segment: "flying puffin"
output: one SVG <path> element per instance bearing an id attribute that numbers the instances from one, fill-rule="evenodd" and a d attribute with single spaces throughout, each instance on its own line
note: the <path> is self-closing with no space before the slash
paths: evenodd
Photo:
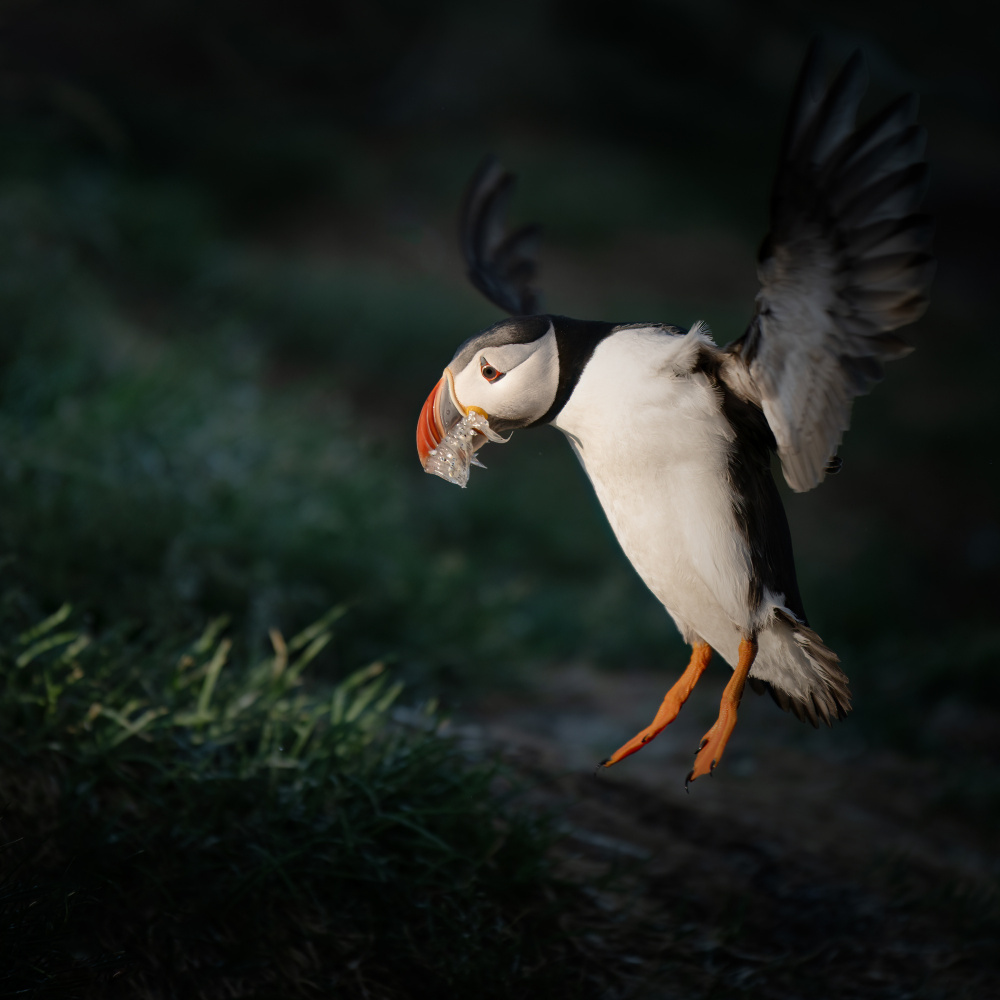
<path id="1" fill-rule="evenodd" d="M 641 748 L 675 718 L 716 651 L 733 668 L 716 721 L 702 739 L 686 783 L 713 772 L 729 740 L 746 683 L 814 727 L 850 711 L 850 688 L 836 656 L 809 625 L 798 589 L 788 524 L 771 471 L 771 454 L 776 451 L 788 486 L 799 492 L 810 490 L 839 468 L 838 450 L 854 400 L 883 377 L 883 362 L 901 358 L 912 349 L 891 332 L 923 315 L 932 270 L 930 218 L 918 211 L 926 188 L 925 131 L 916 124 L 917 97 L 904 95 L 860 127 L 854 120 L 868 81 L 863 56 L 856 51 L 828 87 L 816 44 L 806 56 L 788 118 L 770 202 L 770 229 L 758 254 L 759 291 L 746 333 L 721 349 L 701 321 L 688 330 L 661 323 L 613 323 L 539 314 L 533 254 L 538 230 L 530 225 L 507 236 L 503 219 L 514 179 L 492 157 L 483 163 L 466 192 L 459 234 L 471 282 L 510 316 L 462 343 L 422 408 L 416 444 L 424 468 L 464 485 L 475 449 L 516 429 L 551 424 L 565 435 L 586 472 L 622 549 L 693 649 L 688 667 L 666 695 L 652 723 L 600 763 L 610 767 Z"/>

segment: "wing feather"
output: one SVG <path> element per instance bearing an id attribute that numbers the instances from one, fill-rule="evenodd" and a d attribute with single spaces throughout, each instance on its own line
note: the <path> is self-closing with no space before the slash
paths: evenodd
<path id="1" fill-rule="evenodd" d="M 532 315 L 539 311 L 541 297 L 532 284 L 538 272 L 535 258 L 540 230 L 536 225 L 524 226 L 509 234 L 505 232 L 507 206 L 515 185 L 515 175 L 505 171 L 496 158 L 489 156 L 483 160 L 467 187 L 460 214 L 459 236 L 468 276 L 473 285 L 493 303 L 512 315 Z"/>
<path id="2" fill-rule="evenodd" d="M 823 480 L 849 423 L 852 402 L 883 377 L 883 362 L 903 357 L 911 348 L 890 331 L 919 319 L 927 305 L 926 292 L 935 266 L 929 250 L 932 229 L 929 217 L 918 212 L 927 188 L 924 130 L 915 123 L 918 102 L 913 94 L 900 98 L 859 128 L 854 123 L 868 81 L 861 52 L 853 54 L 830 86 L 825 89 L 819 48 L 810 49 L 793 101 L 771 199 L 771 229 L 761 248 L 757 265 L 760 283 L 755 315 L 744 336 L 728 349 L 746 366 L 776 440 L 786 480 L 797 491 L 809 490 Z"/>

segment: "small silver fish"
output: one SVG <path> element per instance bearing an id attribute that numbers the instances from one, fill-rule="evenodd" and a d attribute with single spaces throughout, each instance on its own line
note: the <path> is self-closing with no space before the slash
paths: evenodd
<path id="1" fill-rule="evenodd" d="M 487 442 L 505 443 L 509 440 L 490 429 L 487 419 L 475 410 L 471 410 L 452 427 L 438 445 L 428 454 L 424 467 L 426 472 L 465 488 L 469 478 L 471 465 L 486 468 L 475 456 L 475 451 Z"/>

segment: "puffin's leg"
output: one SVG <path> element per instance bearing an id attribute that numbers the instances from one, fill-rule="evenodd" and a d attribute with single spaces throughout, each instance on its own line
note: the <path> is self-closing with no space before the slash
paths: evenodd
<path id="1" fill-rule="evenodd" d="M 732 677 L 724 690 L 720 705 L 719 715 L 715 723 L 702 739 L 692 771 L 687 776 L 685 784 L 703 775 L 710 775 L 721 758 L 737 720 L 737 712 L 748 676 L 758 650 L 757 638 L 741 639 L 739 646 L 739 658 Z"/>
<path id="2" fill-rule="evenodd" d="M 712 654 L 711 646 L 703 642 L 697 642 L 693 644 L 691 659 L 683 674 L 667 693 L 652 723 L 620 748 L 598 766 L 609 767 L 642 748 L 676 718 L 681 708 L 692 692 L 698 680 L 708 664 Z"/>

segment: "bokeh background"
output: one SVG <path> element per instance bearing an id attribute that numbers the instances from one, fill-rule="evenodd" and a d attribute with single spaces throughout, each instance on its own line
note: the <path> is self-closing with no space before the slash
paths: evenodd
<path id="1" fill-rule="evenodd" d="M 524 710 L 574 664 L 590 679 L 643 671 L 667 685 L 686 654 L 671 624 L 621 555 L 578 466 L 556 431 L 519 432 L 507 448 L 489 447 L 464 493 L 422 474 L 412 444 L 417 412 L 458 342 L 501 317 L 464 280 L 454 216 L 466 180 L 487 151 L 520 175 L 513 220 L 542 222 L 541 285 L 549 311 L 619 321 L 709 322 L 720 344 L 740 335 L 753 310 L 755 247 L 766 230 L 767 194 L 788 101 L 809 38 L 822 34 L 833 66 L 862 46 L 871 76 L 869 113 L 904 91 L 919 91 L 932 171 L 928 205 L 936 218 L 938 268 L 927 316 L 904 334 L 916 348 L 856 410 L 841 473 L 813 494 L 786 497 L 810 621 L 844 660 L 857 700 L 850 722 L 822 739 L 825 753 L 891 755 L 934 776 L 915 793 L 911 821 L 942 815 L 981 845 L 1000 819 L 999 467 L 996 452 L 1000 198 L 1000 93 L 997 68 L 998 16 L 981 4 L 652 2 L 302 2 L 7 1 L 0 11 L 0 552 L 11 637 L 68 603 L 77 628 L 146 650 L 189 641 L 221 615 L 248 663 L 270 651 L 269 629 L 293 636 L 340 602 L 348 606 L 332 641 L 309 668 L 320 688 L 378 657 L 406 684 L 408 704 L 435 697 L 462 721 Z M 973 878 L 995 884 L 996 855 L 975 861 Z M 798 726 L 774 709 L 766 726 Z"/>

